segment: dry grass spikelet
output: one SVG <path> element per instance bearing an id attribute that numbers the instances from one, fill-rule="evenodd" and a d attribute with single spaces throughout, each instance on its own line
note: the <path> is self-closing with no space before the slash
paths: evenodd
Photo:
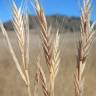
<path id="1" fill-rule="evenodd" d="M 30 84 L 29 75 L 29 68 L 28 70 L 29 62 L 29 29 L 28 25 L 29 27 L 27 12 L 24 19 L 21 13 L 21 8 L 19 8 L 19 11 L 16 5 L 15 4 L 14 2 L 13 5 L 13 20 L 14 28 L 18 38 L 18 41 L 21 52 L 22 62 L 24 72 L 26 77 L 27 83 L 28 95 L 31 96 L 31 89 L 29 88 L 31 88 Z"/>
<path id="2" fill-rule="evenodd" d="M 44 95 L 45 96 L 50 96 L 49 93 L 46 80 L 45 74 L 40 64 L 40 58 L 38 58 L 37 66 L 38 68 L 38 72 L 37 76 L 39 77 L 39 81 L 42 87 L 42 88 Z"/>
<path id="3" fill-rule="evenodd" d="M 22 61 L 22 65 L 21 66 L 17 58 L 12 46 L 7 33 L 5 29 L 1 23 L 1 28 L 4 35 L 8 43 L 9 47 L 11 53 L 17 68 L 20 73 L 21 76 L 23 80 L 24 80 L 27 87 L 28 92 L 28 96 L 31 96 L 31 89 L 29 75 L 29 25 L 27 13 L 26 14 L 24 18 L 23 17 L 21 13 L 21 7 L 18 9 L 14 1 L 13 2 L 13 22 L 14 28 L 18 38 L 19 47 L 21 52 L 21 56 L 22 60 L 20 61 Z"/>
<path id="4" fill-rule="evenodd" d="M 5 36 L 6 39 L 9 47 L 10 52 L 12 55 L 14 61 L 19 72 L 22 78 L 25 82 L 27 84 L 26 76 L 25 75 L 20 65 L 18 60 L 14 51 L 11 43 L 7 33 L 3 25 L 4 24 L 0 24 L 0 26 L 4 36 Z"/>
<path id="5" fill-rule="evenodd" d="M 37 16 L 41 30 L 41 36 L 42 44 L 43 48 L 46 61 L 46 63 L 47 63 L 50 75 L 49 77 L 50 79 L 50 96 L 54 96 L 54 89 L 55 79 L 58 72 L 59 67 L 58 67 L 60 62 L 59 51 L 59 38 L 58 31 L 55 37 L 53 38 L 52 34 L 51 33 L 52 29 L 51 25 L 48 30 L 47 25 L 47 23 L 45 15 L 42 8 L 41 8 L 40 4 L 38 0 L 35 0 L 35 8 L 37 15 Z"/>
<path id="6" fill-rule="evenodd" d="M 52 58 L 52 62 L 50 68 L 50 73 L 51 71 L 50 78 L 50 83 L 51 95 L 54 96 L 54 91 L 55 79 L 57 75 L 59 68 L 60 61 L 60 57 L 59 54 L 60 56 L 59 42 L 60 36 L 58 32 L 60 31 L 58 30 L 55 37 L 53 45 Z"/>
<path id="7" fill-rule="evenodd" d="M 90 21 L 90 12 L 91 14 L 90 9 L 91 5 L 90 5 L 91 3 L 90 2 L 92 1 L 88 0 L 83 0 L 83 6 L 85 7 L 81 8 L 81 28 L 80 37 L 78 49 L 77 63 L 75 75 L 75 96 L 82 96 L 84 91 L 83 88 L 84 90 L 84 77 L 83 75 L 87 59 L 90 48 L 92 43 L 94 39 L 93 37 L 95 32 L 94 29 L 93 30 L 95 24 L 93 23 L 91 26 Z"/>
<path id="8" fill-rule="evenodd" d="M 35 0 L 35 6 L 37 7 L 35 7 L 37 15 L 37 16 L 41 30 L 41 33 L 42 45 L 43 48 L 46 61 L 47 64 L 49 69 L 51 68 L 49 68 L 51 64 L 52 54 L 52 45 L 50 41 L 51 39 L 51 35 L 49 33 L 51 32 L 48 32 L 47 24 L 45 15 L 44 14 L 43 10 L 40 5 L 38 0 Z"/>

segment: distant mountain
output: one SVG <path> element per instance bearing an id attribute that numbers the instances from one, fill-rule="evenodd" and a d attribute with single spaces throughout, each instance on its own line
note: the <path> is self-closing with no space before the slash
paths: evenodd
<path id="1" fill-rule="evenodd" d="M 59 28 L 61 32 L 62 31 L 63 32 L 64 31 L 65 32 L 69 31 L 70 32 L 76 31 L 80 31 L 80 18 L 74 17 L 60 16 L 54 15 L 52 16 L 47 16 L 47 18 L 48 26 L 52 26 L 53 29 Z M 39 28 L 37 21 L 38 21 L 36 17 L 37 16 L 29 16 L 29 21 L 30 29 L 35 29 Z M 13 30 L 13 26 L 11 21 L 7 21 L 9 22 L 5 22 L 4 25 L 7 31 L 8 30 Z"/>
<path id="2" fill-rule="evenodd" d="M 54 28 L 59 28 L 61 32 L 68 32 L 66 31 L 71 32 L 76 31 L 80 31 L 80 18 L 74 17 L 60 16 L 53 15 L 55 16 L 51 16 L 47 17 L 48 25 L 50 25 L 50 23 L 53 27 Z"/>
<path id="3" fill-rule="evenodd" d="M 37 24 L 36 16 L 29 16 L 29 21 L 30 29 L 33 29 L 38 27 L 38 22 Z M 9 22 L 4 22 L 4 26 L 6 29 L 6 30 L 10 31 L 14 30 L 14 29 L 12 21 L 7 21 Z"/>

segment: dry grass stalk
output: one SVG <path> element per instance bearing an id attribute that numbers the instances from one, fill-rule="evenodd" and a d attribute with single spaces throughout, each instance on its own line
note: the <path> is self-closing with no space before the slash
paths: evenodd
<path id="1" fill-rule="evenodd" d="M 53 96 L 54 96 L 54 91 L 55 79 L 57 75 L 59 68 L 60 59 L 59 54 L 60 54 L 59 45 L 59 37 L 60 39 L 58 32 L 58 30 L 54 41 L 53 49 L 52 58 L 52 63 L 50 67 L 50 73 L 51 71 L 50 77 L 50 81 L 51 85 L 50 83 L 51 87 L 50 85 L 51 88 L 50 88 L 52 92 L 51 91 L 52 95 Z"/>
<path id="2" fill-rule="evenodd" d="M 1 28 L 4 35 L 8 43 L 9 47 L 10 50 L 15 63 L 17 68 L 21 75 L 21 76 L 25 82 L 26 85 L 28 90 L 28 95 L 31 96 L 31 91 L 30 87 L 31 88 L 30 84 L 29 75 L 29 68 L 28 70 L 29 62 L 29 29 L 28 25 L 29 25 L 27 13 L 24 19 L 23 16 L 21 14 L 21 10 L 19 7 L 19 11 L 16 5 L 15 6 L 15 2 L 13 2 L 13 15 L 14 19 L 13 20 L 14 28 L 16 32 L 18 39 L 19 47 L 21 52 L 22 62 L 23 67 L 22 68 L 17 58 L 16 59 L 16 55 L 14 51 L 10 41 L 7 33 L 4 27 L 3 26 L 2 24 L 1 27 Z"/>
<path id="3" fill-rule="evenodd" d="M 22 78 L 25 82 L 27 84 L 26 76 L 25 75 L 20 65 L 18 60 L 14 51 L 11 43 L 7 33 L 3 25 L 4 24 L 0 24 L 1 29 L 3 33 L 3 34 L 5 37 L 8 43 L 9 48 L 12 55 L 14 61 L 19 72 Z"/>
<path id="4" fill-rule="evenodd" d="M 13 22 L 14 26 L 18 39 L 19 46 L 21 51 L 22 62 L 24 71 L 26 77 L 27 83 L 27 87 L 29 96 L 31 96 L 31 91 L 30 86 L 31 88 L 30 84 L 29 75 L 29 68 L 28 70 L 29 62 L 29 30 L 28 26 L 29 22 L 28 24 L 28 18 L 26 13 L 25 18 L 23 18 L 23 16 L 21 14 L 21 10 L 19 7 L 19 11 L 17 8 L 14 2 L 13 4 L 13 15 L 14 17 Z"/>
<path id="5" fill-rule="evenodd" d="M 41 30 L 41 34 L 42 44 L 43 48 L 46 61 L 47 64 L 49 69 L 50 74 L 49 78 L 50 76 L 50 96 L 54 96 L 54 90 L 55 78 L 58 72 L 58 69 L 60 68 L 58 68 L 60 60 L 59 57 L 59 47 L 58 49 L 59 43 L 59 38 L 58 31 L 55 38 L 52 38 L 51 30 L 51 26 L 48 31 L 47 24 L 47 23 L 45 15 L 42 9 L 38 0 L 35 0 L 35 7 L 37 15 L 38 20 L 40 25 Z M 54 39 L 53 42 L 55 43 L 52 43 L 52 39 Z"/>
<path id="6" fill-rule="evenodd" d="M 75 96 L 82 96 L 83 94 L 84 89 L 83 91 L 84 87 L 84 78 L 83 74 L 84 76 L 84 71 L 88 55 L 89 51 L 90 48 L 93 40 L 94 40 L 93 38 L 95 31 L 94 33 L 93 27 L 94 29 L 94 24 L 91 25 L 90 22 L 90 9 L 91 5 L 90 4 L 90 0 L 82 0 L 84 1 L 83 4 L 83 6 L 85 7 L 81 8 L 81 14 L 82 12 L 81 19 L 81 28 L 80 37 L 78 49 L 77 63 L 75 77 Z"/>
<path id="7" fill-rule="evenodd" d="M 35 4 L 36 8 L 35 7 L 37 15 L 37 16 L 41 30 L 41 34 L 42 44 L 43 48 L 46 61 L 46 62 L 48 66 L 48 68 L 51 64 L 52 52 L 52 45 L 51 47 L 52 44 L 50 42 L 51 37 L 50 36 L 47 31 L 48 31 L 47 25 L 46 18 L 42 9 L 40 5 L 39 6 L 39 1 L 37 0 L 35 0 Z M 49 69 L 50 69 L 51 68 L 49 68 Z"/>
<path id="8" fill-rule="evenodd" d="M 38 96 L 38 89 L 39 85 L 38 87 L 39 83 L 39 71 L 36 72 L 36 73 L 34 86 L 34 96 Z M 39 63 L 39 59 L 38 62 L 37 63 Z M 37 64 L 37 65 L 38 65 L 39 64 Z"/>
<path id="9" fill-rule="evenodd" d="M 37 76 L 39 76 L 38 80 L 40 77 L 40 81 L 39 81 L 42 86 L 42 91 L 43 89 L 44 96 L 50 96 L 49 93 L 46 80 L 45 74 L 41 66 L 40 65 L 40 58 L 38 58 L 37 67 L 38 67 L 38 71 Z M 37 80 L 37 82 L 38 82 L 38 81 Z"/>

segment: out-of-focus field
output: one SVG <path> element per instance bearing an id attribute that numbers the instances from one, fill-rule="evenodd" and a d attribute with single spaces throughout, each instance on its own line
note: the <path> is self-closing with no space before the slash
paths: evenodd
<path id="1" fill-rule="evenodd" d="M 56 79 L 55 90 L 55 96 L 74 96 L 74 74 L 76 62 L 76 54 L 77 50 L 76 50 L 78 37 L 77 33 L 66 33 L 64 34 L 59 34 L 61 35 L 60 40 L 60 44 L 61 56 L 60 54 L 61 61 L 59 69 L 59 72 Z M 1 32 L 0 33 L 0 96 L 28 96 L 26 91 L 26 87 L 25 84 L 21 78 L 19 73 L 17 70 L 11 55 L 6 42 Z M 34 91 L 34 79 L 36 71 L 36 68 L 37 58 L 39 54 L 41 58 L 41 67 L 42 65 L 45 73 L 49 73 L 46 65 L 44 56 L 43 55 L 41 43 L 40 38 L 38 32 L 35 33 L 35 32 L 30 31 L 30 70 L 30 76 L 32 88 L 32 95 Z M 94 42 L 92 49 L 91 48 L 90 52 L 87 64 L 86 65 L 85 72 L 84 76 L 85 74 L 85 91 L 84 96 L 96 96 L 96 48 L 95 44 L 96 42 Z M 16 38 L 16 34 L 14 32 L 10 32 L 8 33 L 12 44 L 18 58 L 20 61 L 20 52 Z M 48 74 L 47 74 L 47 80 L 48 78 Z M 40 93 L 39 96 L 41 96 Z"/>

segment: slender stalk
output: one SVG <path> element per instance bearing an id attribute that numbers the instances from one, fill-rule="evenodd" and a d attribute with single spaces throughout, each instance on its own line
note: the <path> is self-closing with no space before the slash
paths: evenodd
<path id="1" fill-rule="evenodd" d="M 43 92 L 44 96 L 50 96 L 50 94 L 48 90 L 46 78 L 45 74 L 40 64 L 40 58 L 39 56 L 37 63 L 38 70 L 38 74 L 36 75 L 38 75 L 38 79 L 42 87 Z"/>
<path id="2" fill-rule="evenodd" d="M 29 73 L 27 69 L 26 71 L 27 83 L 28 96 L 32 96 L 31 93 L 31 89 L 29 77 Z"/>
<path id="3" fill-rule="evenodd" d="M 11 43 L 7 33 L 2 23 L 0 26 L 4 36 L 5 36 L 6 39 L 9 47 L 10 52 L 12 56 L 17 68 L 21 76 L 25 83 L 26 85 L 27 83 L 26 77 L 22 69 L 18 60 L 14 51 Z"/>

